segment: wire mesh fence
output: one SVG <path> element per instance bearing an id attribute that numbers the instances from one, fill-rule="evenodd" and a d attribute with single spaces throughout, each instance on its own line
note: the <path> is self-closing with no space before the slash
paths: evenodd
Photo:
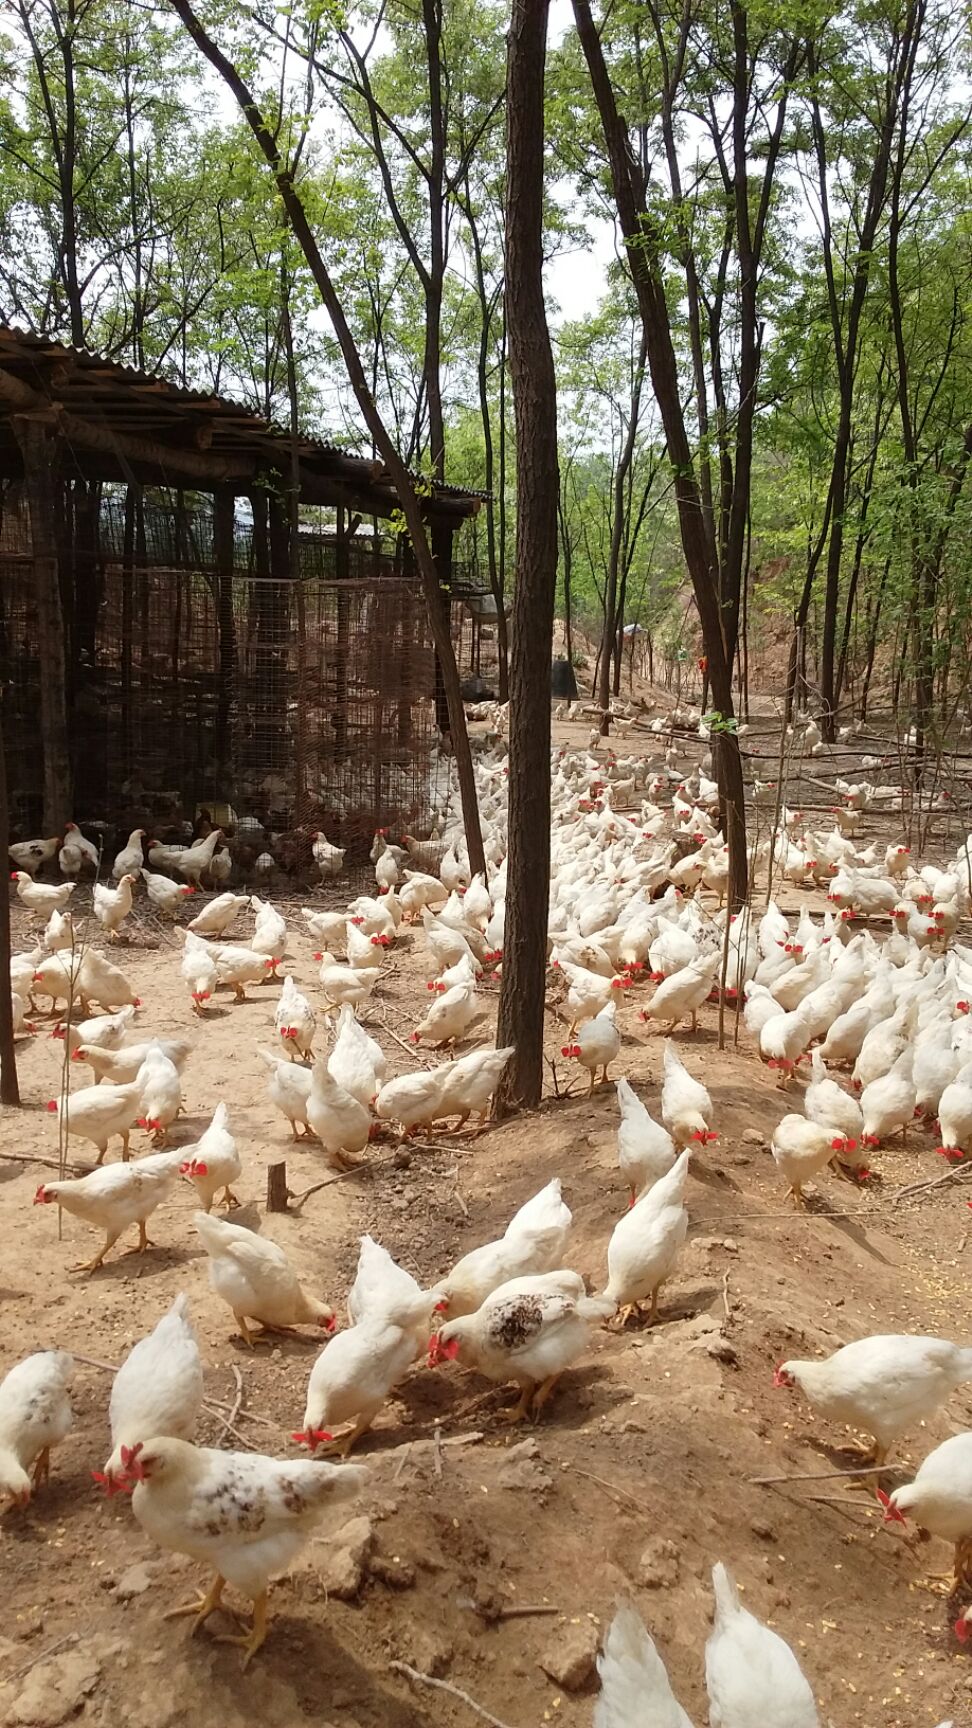
<path id="1" fill-rule="evenodd" d="M 347 578 L 324 575 L 334 543 L 313 535 L 301 549 L 302 579 L 287 582 L 237 569 L 232 575 L 216 573 L 208 524 L 197 516 L 177 528 L 163 513 L 147 514 L 138 555 L 115 512 L 102 512 L 102 530 L 87 581 L 97 600 L 83 647 L 76 624 L 68 693 L 76 816 L 125 825 L 191 822 L 203 804 L 221 816 L 253 817 L 270 831 L 319 825 L 335 843 L 366 851 L 375 827 L 421 828 L 431 805 L 439 764 L 434 704 L 435 668 L 421 590 L 372 544 L 343 555 Z M 16 830 L 38 832 L 42 762 L 39 717 L 39 655 L 31 570 L 8 513 L 0 536 L 0 685 L 13 823 Z M 248 530 L 244 527 L 233 550 L 236 564 L 251 564 Z"/>

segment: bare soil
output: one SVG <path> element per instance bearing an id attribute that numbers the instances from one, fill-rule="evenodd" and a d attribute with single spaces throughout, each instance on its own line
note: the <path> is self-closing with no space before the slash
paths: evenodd
<path id="1" fill-rule="evenodd" d="M 466 1692 L 507 1728 L 591 1723 L 595 1681 L 568 1693 L 543 1671 L 568 1644 L 591 1644 L 622 1595 L 631 1595 L 657 1638 L 679 1696 L 696 1723 L 706 1721 L 702 1662 L 714 1560 L 728 1561 L 752 1607 L 794 1645 L 828 1721 L 888 1728 L 972 1722 L 972 1655 L 950 1632 L 958 1605 L 927 1573 L 949 1568 L 950 1552 L 884 1525 L 872 1496 L 818 1474 L 851 1465 L 844 1434 L 815 1421 L 800 1399 L 771 1385 L 776 1361 L 829 1349 L 872 1331 L 914 1330 L 972 1339 L 971 1219 L 960 1182 L 894 1205 L 897 1188 L 944 1173 L 927 1133 L 874 1155 L 879 1179 L 863 1192 L 827 1174 L 807 1216 L 789 1212 L 767 1145 L 774 1122 L 790 1107 L 740 1030 L 739 1047 L 719 1051 L 714 1007 L 679 1049 L 712 1091 L 720 1140 L 696 1160 L 689 1190 L 691 1234 L 653 1330 L 599 1331 L 588 1357 L 566 1376 L 537 1429 L 507 1431 L 495 1415 L 509 1395 L 453 1368 L 417 1369 L 359 1450 L 373 1470 L 363 1505 L 377 1539 L 369 1574 L 356 1601 L 326 1600 L 327 1532 L 273 1590 L 271 1638 L 244 1677 L 238 1651 L 214 1641 L 230 1624 L 217 1618 L 194 1640 L 160 1615 L 192 1592 L 198 1569 L 152 1549 L 123 1499 L 104 1500 L 89 1475 L 108 1456 L 108 1372 L 79 1365 L 74 1432 L 55 1454 L 52 1480 L 26 1512 L 0 1517 L 0 1722 L 39 1725 L 67 1720 L 156 1728 L 178 1723 L 383 1728 L 473 1724 L 477 1717 L 450 1693 L 415 1686 L 388 1666 L 399 1659 Z M 189 1292 L 205 1358 L 208 1395 L 232 1407 L 243 1384 L 237 1431 L 255 1449 L 290 1455 L 318 1339 L 285 1339 L 251 1354 L 232 1333 L 232 1316 L 209 1291 L 206 1259 L 189 1224 L 195 1196 L 184 1186 L 151 1220 L 154 1248 L 143 1257 L 117 1250 L 91 1278 L 68 1270 L 96 1241 L 81 1222 L 30 1203 L 58 1144 L 45 1104 L 58 1088 L 62 1048 L 43 1023 L 18 1049 L 24 1106 L 0 1122 L 0 1372 L 29 1351 L 56 1345 L 116 1365 L 183 1288 Z M 602 1288 L 608 1236 L 627 1199 L 616 1167 L 614 1087 L 588 1098 L 576 1093 L 474 1138 L 438 1136 L 433 1150 L 374 1143 L 366 1168 L 260 1226 L 284 1246 L 308 1285 L 342 1308 L 362 1230 L 370 1230 L 421 1279 L 431 1280 L 465 1250 L 502 1232 L 513 1209 L 558 1174 L 575 1217 L 569 1262 Z M 259 987 L 238 1007 L 222 992 L 205 1023 L 193 1019 L 172 933 L 144 920 L 116 955 L 143 998 L 137 1030 L 195 1037 L 174 1143 L 192 1143 L 223 1098 L 244 1159 L 239 1221 L 259 1223 L 270 1163 L 285 1157 L 292 1190 L 328 1175 L 320 1152 L 290 1143 L 288 1126 L 268 1102 L 255 1044 L 271 1041 L 277 987 Z M 368 1019 L 398 1072 L 425 1058 L 400 1046 L 425 1004 L 420 936 L 400 940 Z M 617 1066 L 657 1110 L 661 1045 L 637 1019 L 638 989 L 622 1006 L 623 1049 Z M 897 1462 L 913 1466 L 939 1440 L 972 1424 L 970 1387 L 904 1446 Z M 294 901 L 289 907 L 296 980 L 315 997 L 316 970 Z M 551 1009 L 547 1047 L 562 1091 L 573 1068 L 558 1053 L 565 1029 Z M 201 1440 L 220 1441 L 223 1420 L 206 1415 Z M 480 1434 L 464 1446 L 430 1445 L 438 1423 L 443 1440 Z M 18 906 L 14 946 L 30 940 Z"/>

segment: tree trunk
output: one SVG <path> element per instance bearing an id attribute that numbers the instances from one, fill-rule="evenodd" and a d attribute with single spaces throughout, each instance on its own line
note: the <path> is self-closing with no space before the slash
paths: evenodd
<path id="1" fill-rule="evenodd" d="M 720 596 L 707 545 L 704 512 L 683 412 L 675 349 L 655 226 L 648 209 L 645 185 L 631 149 L 627 126 L 619 110 L 588 0 L 572 0 L 576 26 L 590 75 L 603 130 L 628 265 L 644 327 L 650 377 L 663 426 L 677 508 L 682 546 L 696 602 L 715 702 L 725 720 L 733 718 L 732 681 L 733 657 L 727 653 Z M 746 849 L 742 767 L 737 736 L 731 731 L 721 736 L 717 764 L 723 830 L 729 845 L 729 904 L 734 908 L 746 902 L 748 887 L 748 858 Z"/>
<path id="2" fill-rule="evenodd" d="M 66 658 L 55 527 L 53 471 L 56 446 L 40 419 L 14 414 L 11 422 L 22 453 L 30 522 L 39 654 L 40 710 L 44 781 L 43 798 L 44 836 L 61 833 L 72 812 L 71 772 L 66 703 Z"/>
<path id="3" fill-rule="evenodd" d="M 548 0 L 514 0 L 508 42 L 507 118 L 506 297 L 517 443 L 517 579 L 515 587 L 510 677 L 509 846 L 502 980 L 497 1037 L 499 1045 L 514 1045 L 514 1054 L 501 1082 L 496 1105 L 501 1112 L 538 1103 L 542 1094 L 546 959 L 550 858 L 550 678 L 558 551 L 557 499 L 558 495 L 556 384 L 543 292 L 544 76 Z"/>
<path id="4" fill-rule="evenodd" d="M 438 599 L 437 571 L 430 546 L 422 507 L 406 465 L 395 446 L 369 388 L 362 364 L 361 356 L 317 242 L 290 165 L 281 157 L 276 137 L 267 124 L 260 107 L 236 69 L 211 39 L 187 0 L 171 0 L 174 8 L 196 45 L 230 89 L 272 173 L 289 224 L 302 251 L 332 325 L 358 407 L 398 495 L 419 570 L 433 642 L 441 664 L 457 770 L 468 854 L 472 872 L 485 874 L 486 867 L 473 764 L 451 636 Z"/>
<path id="5" fill-rule="evenodd" d="M 0 989 L 0 1105 L 18 1107 L 20 1100 L 13 1028 L 12 993 L 9 986 L 11 946 L 9 885 L 5 882 L 0 911 L 0 979 L 6 986 Z M 7 860 L 9 840 L 9 814 L 5 751 L 1 712 L 0 715 L 0 858 Z"/>

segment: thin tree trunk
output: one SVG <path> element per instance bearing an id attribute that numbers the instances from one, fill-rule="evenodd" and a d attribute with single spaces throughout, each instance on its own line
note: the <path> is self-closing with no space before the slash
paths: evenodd
<path id="1" fill-rule="evenodd" d="M 370 391 L 356 343 L 312 229 L 291 168 L 280 155 L 277 141 L 261 109 L 235 67 L 210 38 L 188 0 L 172 0 L 173 6 L 196 45 L 230 89 L 273 175 L 287 218 L 305 258 L 332 325 L 358 407 L 395 488 L 403 512 L 419 570 L 432 638 L 442 669 L 460 792 L 468 855 L 472 872 L 485 874 L 486 867 L 473 764 L 451 635 L 440 606 L 436 565 L 430 547 L 422 506 L 406 465 L 397 450 Z"/>
<path id="2" fill-rule="evenodd" d="M 13 1026 L 12 992 L 9 986 L 11 949 L 9 884 L 5 882 L 0 911 L 0 982 L 4 987 L 0 989 L 0 1104 L 13 1107 L 19 1106 L 20 1100 Z M 2 716 L 0 711 L 0 858 L 7 860 L 10 837 L 8 794 Z"/>
<path id="3" fill-rule="evenodd" d="M 517 440 L 517 560 L 510 684 L 509 845 L 503 965 L 497 1043 L 515 1047 L 498 1092 L 499 1111 L 538 1104 L 542 1093 L 546 959 L 550 858 L 550 678 L 558 551 L 557 500 L 558 496 L 556 382 L 543 293 L 544 76 L 548 0 L 513 0 L 508 46 L 507 118 L 506 296 Z"/>

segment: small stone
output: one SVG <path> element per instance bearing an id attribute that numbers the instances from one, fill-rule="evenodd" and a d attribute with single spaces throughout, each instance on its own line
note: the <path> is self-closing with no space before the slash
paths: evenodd
<path id="1" fill-rule="evenodd" d="M 119 1579 L 114 1589 L 114 1595 L 121 1602 L 145 1594 L 156 1579 L 158 1567 L 148 1562 L 139 1562 L 128 1568 Z"/>
<path id="2" fill-rule="evenodd" d="M 370 1561 L 370 1576 L 392 1589 L 404 1590 L 413 1587 L 416 1581 L 415 1568 L 410 1561 L 375 1554 Z"/>
<path id="3" fill-rule="evenodd" d="M 420 1673 L 432 1678 L 441 1676 L 448 1668 L 452 1660 L 454 1647 L 451 1642 L 440 1634 L 426 1627 L 411 1630 L 407 1660 Z"/>
<path id="4" fill-rule="evenodd" d="M 54 1728 L 80 1712 L 87 1698 L 94 1692 L 100 1677 L 100 1663 L 89 1649 L 79 1648 L 66 1651 L 35 1667 L 27 1677 L 13 1704 L 7 1719 L 10 1724 L 28 1725 L 32 1728 Z"/>
<path id="5" fill-rule="evenodd" d="M 705 1353 L 713 1359 L 727 1365 L 738 1365 L 738 1354 L 734 1346 L 725 1337 L 720 1335 L 708 1342 L 705 1347 Z"/>
<path id="6" fill-rule="evenodd" d="M 741 1137 L 743 1144 L 762 1147 L 766 1145 L 765 1136 L 760 1130 L 754 1127 L 750 1127 L 743 1130 Z"/>
<path id="7" fill-rule="evenodd" d="M 575 1624 L 568 1624 L 560 1628 L 540 1660 L 539 1666 L 555 1684 L 572 1693 L 579 1691 L 590 1681 L 593 1675 L 599 1640 L 597 1628 L 586 1619 Z"/>
<path id="8" fill-rule="evenodd" d="M 541 1490 L 551 1487 L 551 1478 L 544 1465 L 539 1444 L 534 1438 L 528 1438 L 509 1449 L 504 1455 L 498 1478 L 499 1486 L 506 1489 L 520 1489 Z"/>
<path id="9" fill-rule="evenodd" d="M 619 1432 L 623 1434 L 644 1434 L 648 1432 L 648 1427 L 646 1423 L 637 1419 L 630 1418 L 623 1421 L 620 1425 Z"/>
<path id="10" fill-rule="evenodd" d="M 359 1516 L 348 1521 L 323 1548 L 323 1555 L 316 1560 L 316 1570 L 327 1595 L 340 1600 L 350 1601 L 357 1597 L 367 1577 L 375 1540 L 373 1527 L 370 1518 Z"/>
<path id="11" fill-rule="evenodd" d="M 758 1517 L 751 1520 L 750 1525 L 751 1532 L 762 1540 L 775 1543 L 778 1539 L 775 1527 L 767 1520 Z"/>
<path id="12" fill-rule="evenodd" d="M 400 1170 L 406 1170 L 410 1168 L 412 1163 L 412 1152 L 407 1148 L 403 1146 L 397 1150 L 393 1156 L 393 1167 Z"/>
<path id="13" fill-rule="evenodd" d="M 670 1539 L 655 1537 L 643 1550 L 638 1563 L 638 1580 L 642 1586 L 649 1589 L 670 1588 L 678 1582 L 680 1569 L 678 1548 Z"/>

